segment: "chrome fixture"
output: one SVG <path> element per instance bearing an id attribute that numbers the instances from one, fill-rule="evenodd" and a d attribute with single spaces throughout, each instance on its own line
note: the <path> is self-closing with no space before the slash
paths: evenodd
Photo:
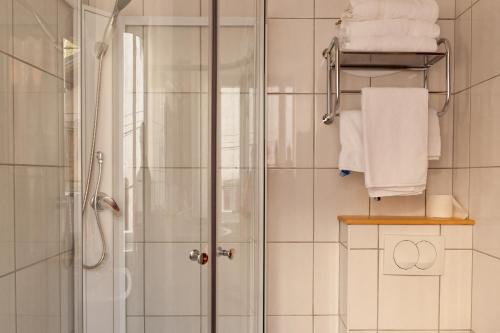
<path id="1" fill-rule="evenodd" d="M 99 174 L 97 184 L 94 193 L 94 199 L 95 203 L 93 208 L 96 221 L 102 242 L 102 253 L 100 258 L 95 265 L 82 265 L 87 269 L 94 269 L 101 265 L 105 258 L 106 254 L 106 244 L 100 220 L 98 215 L 99 199 L 99 191 L 100 181 L 102 174 L 102 152 L 95 153 L 97 137 L 97 131 L 99 116 L 101 88 L 103 61 L 109 46 L 106 42 L 109 36 L 119 14 L 130 2 L 132 0 L 116 0 L 113 12 L 107 24 L 101 41 L 96 43 L 96 56 L 98 63 L 97 83 L 95 100 L 93 128 L 91 142 L 90 157 L 83 199 L 82 210 L 82 215 L 85 215 L 87 204 L 89 198 L 90 186 L 93 177 L 94 163 L 94 156 L 97 155 L 99 167 Z M 110 205 L 115 213 L 119 212 L 118 205 L 113 201 L 114 205 Z M 110 196 L 104 195 L 105 198 Z"/>
<path id="2" fill-rule="evenodd" d="M 197 249 L 195 249 L 190 252 L 189 256 L 189 260 L 198 262 L 198 264 L 203 265 L 205 265 L 208 261 L 209 258 L 207 254 Z"/>
<path id="3" fill-rule="evenodd" d="M 222 247 L 218 247 L 217 250 L 217 256 L 224 256 L 231 260 L 233 259 L 235 253 L 235 249 L 233 248 L 232 248 L 228 250 L 223 249 Z"/>
<path id="4" fill-rule="evenodd" d="M 339 39 L 335 36 L 329 45 L 323 52 L 323 56 L 326 60 L 327 109 L 326 113 L 323 117 L 323 124 L 331 124 L 339 114 L 340 102 L 342 93 L 353 94 L 359 94 L 362 90 L 342 90 L 340 74 L 341 70 L 381 70 L 424 71 L 424 88 L 428 86 L 429 69 L 444 58 L 446 62 L 446 91 L 429 91 L 430 94 L 436 94 L 445 95 L 446 99 L 442 109 L 437 113 L 441 117 L 446 113 L 451 99 L 451 49 L 449 41 L 443 38 L 437 41 L 438 46 L 444 45 L 444 51 L 430 52 L 375 52 L 341 51 Z M 332 71 L 334 71 L 335 77 L 335 95 L 332 102 Z"/>

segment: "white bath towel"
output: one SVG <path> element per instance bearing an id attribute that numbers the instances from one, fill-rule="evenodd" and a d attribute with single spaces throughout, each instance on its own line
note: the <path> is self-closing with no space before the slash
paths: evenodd
<path id="1" fill-rule="evenodd" d="M 365 37 L 369 37 L 398 36 L 423 37 L 434 38 L 438 38 L 440 35 L 440 26 L 435 23 L 420 20 L 402 19 L 393 19 L 389 20 L 381 20 L 361 21 L 343 20 L 341 26 L 341 33 L 344 38 Z"/>
<path id="2" fill-rule="evenodd" d="M 341 150 L 339 156 L 339 169 L 358 172 L 364 172 L 365 168 L 363 142 L 362 116 L 360 110 L 343 110 L 340 114 L 340 121 L 339 126 Z"/>
<path id="3" fill-rule="evenodd" d="M 429 160 L 439 160 L 441 156 L 441 138 L 440 125 L 439 118 L 437 110 L 431 108 L 429 111 L 429 131 L 428 152 Z"/>
<path id="4" fill-rule="evenodd" d="M 348 18 L 353 20 L 360 21 L 383 19 L 397 19 L 402 18 L 420 20 L 435 23 L 439 16 L 439 6 L 435 0 L 350 0 L 350 6 L 343 18 Z"/>
<path id="5" fill-rule="evenodd" d="M 402 195 L 415 195 L 420 194 L 426 189 L 428 161 L 428 90 L 423 88 L 362 88 L 362 111 L 365 166 L 365 184 L 371 197 L 378 197 Z"/>
<path id="6" fill-rule="evenodd" d="M 413 37 L 391 36 L 385 36 L 383 37 L 354 37 L 347 39 L 343 39 L 341 43 L 341 47 L 343 51 L 363 51 L 386 52 L 435 52 L 438 48 L 436 39 L 427 37 Z"/>

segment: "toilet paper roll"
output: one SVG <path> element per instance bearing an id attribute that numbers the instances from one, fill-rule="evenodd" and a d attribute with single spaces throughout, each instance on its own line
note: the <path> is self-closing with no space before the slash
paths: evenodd
<path id="1" fill-rule="evenodd" d="M 455 217 L 463 219 L 467 218 L 467 214 L 465 210 L 455 198 L 451 195 L 429 195 L 427 198 L 427 206 L 426 208 L 428 217 L 441 218 L 448 218 Z"/>

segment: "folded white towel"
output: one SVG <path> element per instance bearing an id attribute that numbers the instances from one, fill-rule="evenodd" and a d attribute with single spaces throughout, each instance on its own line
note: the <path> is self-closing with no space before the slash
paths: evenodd
<path id="1" fill-rule="evenodd" d="M 434 23 L 419 20 L 403 19 L 393 19 L 389 20 L 381 20 L 361 21 L 343 20 L 341 26 L 341 33 L 344 38 L 363 37 L 369 37 L 398 36 L 423 37 L 434 38 L 438 38 L 440 35 L 440 26 Z"/>
<path id="2" fill-rule="evenodd" d="M 441 156 L 441 140 L 440 125 L 439 118 L 437 110 L 431 108 L 429 111 L 429 133 L 428 152 L 429 160 L 439 160 Z"/>
<path id="3" fill-rule="evenodd" d="M 439 16 L 439 6 L 435 0 L 350 0 L 350 5 L 348 11 L 344 14 L 343 18 L 347 18 L 358 21 L 374 20 L 379 19 L 395 19 L 402 18 L 420 20 L 435 23 Z"/>
<path id="4" fill-rule="evenodd" d="M 365 167 L 365 184 L 371 197 L 379 197 L 399 195 L 414 195 L 422 193 L 425 189 L 427 178 L 428 156 L 428 90 L 423 88 L 362 88 L 362 108 L 363 136 Z"/>
<path id="5" fill-rule="evenodd" d="M 340 121 L 339 126 L 341 150 L 339 156 L 339 170 L 346 170 L 358 172 L 364 172 L 365 168 L 363 146 L 362 117 L 360 110 L 343 110 L 340 114 Z"/>
<path id="6" fill-rule="evenodd" d="M 354 37 L 342 40 L 341 47 L 343 51 L 358 51 L 393 52 L 434 52 L 438 49 L 436 39 L 427 37 L 413 37 L 391 36 L 386 36 L 384 37 Z"/>

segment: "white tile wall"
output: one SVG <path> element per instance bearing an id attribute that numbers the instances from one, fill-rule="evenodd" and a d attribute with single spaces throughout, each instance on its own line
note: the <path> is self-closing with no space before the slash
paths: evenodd
<path id="1" fill-rule="evenodd" d="M 500 319 L 498 313 L 500 294 L 500 286 L 498 283 L 498 277 L 500 273 L 500 260 L 479 252 L 474 252 L 473 264 L 474 266 L 472 304 L 472 328 L 475 333 L 485 333 L 500 331 Z"/>

